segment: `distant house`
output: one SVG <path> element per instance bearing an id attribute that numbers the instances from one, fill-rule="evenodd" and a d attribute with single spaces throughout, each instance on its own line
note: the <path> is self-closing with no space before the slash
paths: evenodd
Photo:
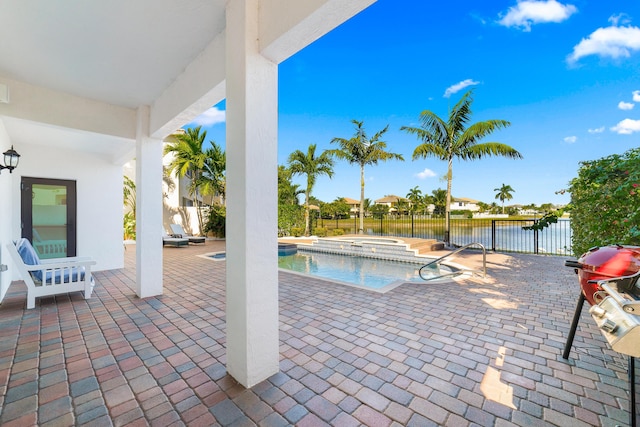
<path id="1" fill-rule="evenodd" d="M 481 203 L 477 200 L 461 197 L 452 197 L 450 209 L 453 210 L 468 210 L 466 211 L 476 212 L 480 210 L 479 203 Z"/>
<path id="2" fill-rule="evenodd" d="M 394 195 L 387 195 L 382 198 L 375 200 L 374 203 L 376 205 L 385 205 L 389 207 L 389 212 L 391 213 L 398 212 L 398 201 L 405 203 L 409 206 L 410 200 L 406 198 Z"/>
<path id="3" fill-rule="evenodd" d="M 359 213 L 360 201 L 346 197 L 342 197 L 346 204 L 349 205 L 349 210 L 351 215 L 358 215 Z"/>
<path id="4" fill-rule="evenodd" d="M 520 205 L 513 205 L 512 207 L 516 209 L 517 209 L 518 215 L 525 216 L 534 216 L 539 214 L 539 212 L 537 209 L 533 209 L 529 208 L 525 209 L 524 206 Z"/>

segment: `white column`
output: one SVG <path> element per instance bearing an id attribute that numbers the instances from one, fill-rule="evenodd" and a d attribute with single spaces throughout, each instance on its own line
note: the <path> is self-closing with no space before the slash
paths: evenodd
<path id="1" fill-rule="evenodd" d="M 136 149 L 136 294 L 142 298 L 163 294 L 162 229 L 162 140 L 154 139 L 149 137 L 149 107 L 143 106 L 138 109 L 137 116 Z"/>
<path id="2" fill-rule="evenodd" d="M 232 0 L 227 3 L 226 40 L 226 81 L 227 107 L 226 142 L 227 164 L 227 221 L 226 242 L 227 262 L 226 308 L 227 320 L 227 372 L 245 387 L 251 387 L 279 371 L 277 235 L 277 65 L 260 55 L 258 47 L 258 0 Z"/>

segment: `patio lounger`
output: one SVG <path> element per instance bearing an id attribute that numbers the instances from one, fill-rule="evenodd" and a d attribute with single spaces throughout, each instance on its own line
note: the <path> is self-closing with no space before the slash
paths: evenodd
<path id="1" fill-rule="evenodd" d="M 22 238 L 14 244 L 9 242 L 6 246 L 15 263 L 16 267 L 27 287 L 27 309 L 35 308 L 35 297 L 49 296 L 73 292 L 83 291 L 85 299 L 90 299 L 94 285 L 90 267 L 97 263 L 89 257 L 71 257 L 40 260 L 29 240 Z"/>
<path id="2" fill-rule="evenodd" d="M 163 231 L 162 241 L 163 245 L 163 247 L 168 245 L 169 246 L 179 247 L 184 246 L 188 246 L 189 242 L 189 239 L 180 237 L 175 237 L 167 235 L 166 232 Z"/>
<path id="3" fill-rule="evenodd" d="M 184 230 L 181 225 L 177 224 L 171 224 L 170 226 L 173 233 L 172 236 L 177 237 L 187 238 L 190 243 L 205 243 L 205 237 L 199 236 L 195 236 L 187 234 Z"/>

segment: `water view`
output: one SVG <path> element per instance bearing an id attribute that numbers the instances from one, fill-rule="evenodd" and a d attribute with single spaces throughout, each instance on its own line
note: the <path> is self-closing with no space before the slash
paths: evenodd
<path id="1" fill-rule="evenodd" d="M 451 220 L 450 231 L 450 243 L 457 246 L 463 246 L 470 243 L 480 243 L 490 250 L 505 252 L 512 252 L 557 255 L 572 255 L 572 232 L 570 219 L 561 219 L 540 231 L 524 230 L 523 227 L 533 225 L 536 219 L 478 219 L 456 218 Z M 394 216 L 381 219 L 366 218 L 365 227 L 366 234 L 372 236 L 389 236 L 444 240 L 445 223 L 444 218 L 435 218 L 403 216 Z M 318 222 L 329 230 L 340 228 L 347 234 L 357 233 L 357 227 L 354 218 L 339 220 L 327 220 Z"/>

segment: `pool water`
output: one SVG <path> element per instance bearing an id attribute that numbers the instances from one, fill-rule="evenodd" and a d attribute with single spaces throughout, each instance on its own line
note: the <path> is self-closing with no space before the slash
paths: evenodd
<path id="1" fill-rule="evenodd" d="M 304 252 L 299 251 L 296 255 L 280 256 L 278 260 L 279 268 L 341 282 L 374 290 L 380 290 L 390 285 L 408 282 L 425 282 L 417 275 L 421 265 L 417 264 L 399 262 L 354 256 L 337 255 L 333 254 Z M 423 276 L 433 275 L 435 277 L 453 271 L 445 266 L 435 267 L 429 271 L 423 270 Z"/>

